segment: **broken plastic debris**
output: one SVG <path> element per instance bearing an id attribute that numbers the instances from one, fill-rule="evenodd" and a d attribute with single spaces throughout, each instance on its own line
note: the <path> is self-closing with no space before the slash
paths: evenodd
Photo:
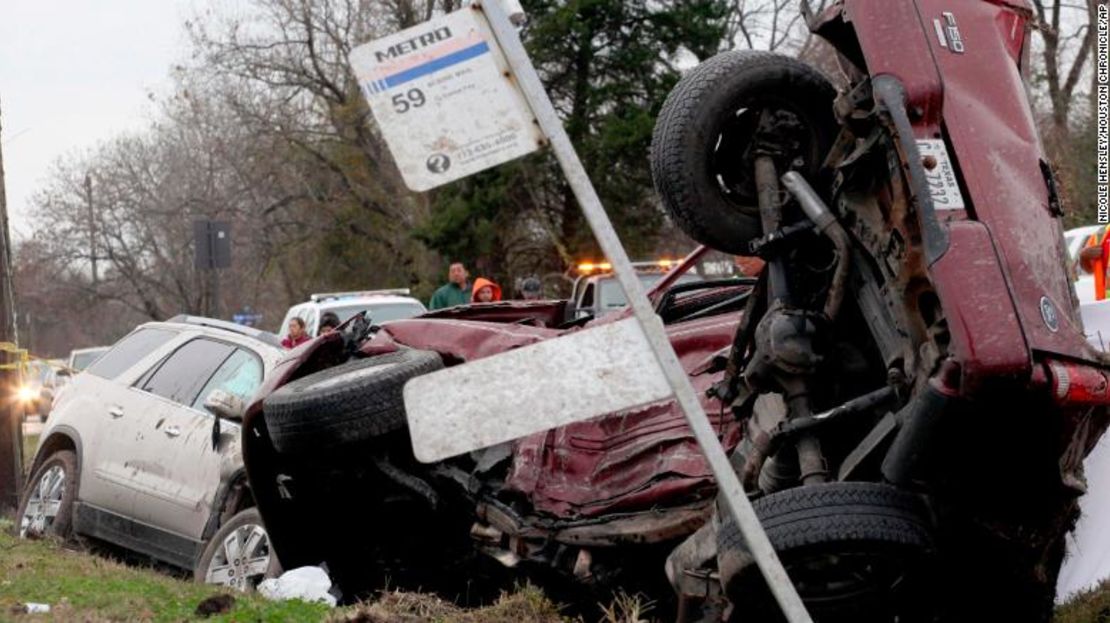
<path id="1" fill-rule="evenodd" d="M 258 592 L 265 597 L 272 600 L 279 600 L 300 599 L 306 601 L 313 601 L 322 602 L 332 607 L 336 605 L 337 599 L 330 591 L 332 584 L 329 576 L 323 568 L 315 566 L 307 566 L 290 570 L 284 573 L 279 577 L 262 581 L 258 586 Z"/>

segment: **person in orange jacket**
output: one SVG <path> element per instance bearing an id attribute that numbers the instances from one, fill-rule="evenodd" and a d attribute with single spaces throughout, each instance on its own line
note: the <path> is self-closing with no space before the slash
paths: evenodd
<path id="1" fill-rule="evenodd" d="M 1106 226 L 1101 231 L 1090 235 L 1084 243 L 1084 247 L 1080 252 L 1079 263 L 1083 269 L 1091 273 L 1094 277 L 1095 291 L 1095 300 L 1105 300 L 1107 292 L 1107 271 L 1109 267 L 1106 262 L 1110 256 L 1110 226 Z"/>
<path id="2" fill-rule="evenodd" d="M 472 291 L 471 303 L 487 303 L 501 300 L 501 288 L 497 284 L 490 280 L 483 278 L 477 278 L 474 283 Z"/>

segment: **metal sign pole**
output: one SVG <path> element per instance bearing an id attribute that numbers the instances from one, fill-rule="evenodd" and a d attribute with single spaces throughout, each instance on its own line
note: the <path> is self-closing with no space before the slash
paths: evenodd
<path id="1" fill-rule="evenodd" d="M 664 375 L 667 379 L 710 466 L 729 509 L 753 556 L 787 619 L 792 623 L 810 623 L 811 619 L 779 560 L 754 511 L 665 333 L 662 322 L 654 312 L 635 274 L 633 267 L 549 98 L 514 27 L 497 0 L 472 3 L 471 8 L 485 12 L 492 31 L 560 165 L 603 252 L 608 259 Z"/>

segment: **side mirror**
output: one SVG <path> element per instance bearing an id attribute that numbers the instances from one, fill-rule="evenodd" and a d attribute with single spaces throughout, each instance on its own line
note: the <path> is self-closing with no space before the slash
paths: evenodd
<path id="1" fill-rule="evenodd" d="M 204 402 L 204 407 L 218 418 L 238 421 L 242 419 L 246 406 L 244 401 L 240 398 L 224 390 L 216 389 L 211 392 L 206 398 Z"/>

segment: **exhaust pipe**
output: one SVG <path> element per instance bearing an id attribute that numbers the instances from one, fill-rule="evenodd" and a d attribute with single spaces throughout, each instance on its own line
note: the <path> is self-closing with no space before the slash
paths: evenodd
<path id="1" fill-rule="evenodd" d="M 905 487 L 921 480 L 928 456 L 933 450 L 933 442 L 944 415 L 955 396 L 955 392 L 948 390 L 939 377 L 944 374 L 943 369 L 941 374 L 930 379 L 922 390 L 906 405 L 896 415 L 900 428 L 882 463 L 881 469 L 884 479 L 892 484 Z"/>

